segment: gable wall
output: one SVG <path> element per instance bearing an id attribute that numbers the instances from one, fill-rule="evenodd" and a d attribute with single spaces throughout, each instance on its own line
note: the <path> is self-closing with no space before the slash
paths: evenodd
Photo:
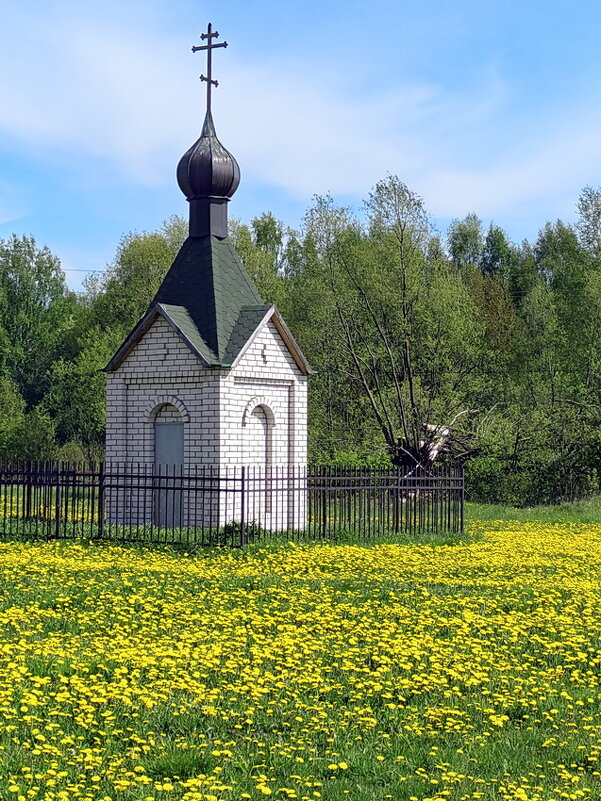
<path id="1" fill-rule="evenodd" d="M 249 441 L 251 428 L 243 425 L 245 410 L 250 413 L 253 403 L 259 402 L 269 408 L 273 414 L 275 424 L 272 429 L 271 463 L 275 465 L 294 464 L 306 464 L 307 410 L 307 377 L 301 373 L 280 336 L 273 322 L 269 321 L 256 335 L 254 340 L 237 365 L 223 377 L 221 392 L 221 460 L 223 464 L 241 465 L 249 463 L 249 455 L 258 453 L 256 444 Z"/>
<path id="2" fill-rule="evenodd" d="M 124 360 L 120 366 L 119 371 L 123 370 L 131 372 L 159 372 L 163 375 L 173 372 L 190 371 L 195 373 L 203 366 L 189 348 L 173 330 L 163 317 L 159 316 L 150 328 Z"/>
<path id="3" fill-rule="evenodd" d="M 115 372 L 107 374 L 107 420 L 106 453 L 107 461 L 152 463 L 154 458 L 154 432 L 152 410 L 159 402 L 169 402 L 187 412 L 189 418 L 184 431 L 184 464 L 215 464 L 219 453 L 219 371 L 205 368 L 163 318 L 159 317 Z"/>

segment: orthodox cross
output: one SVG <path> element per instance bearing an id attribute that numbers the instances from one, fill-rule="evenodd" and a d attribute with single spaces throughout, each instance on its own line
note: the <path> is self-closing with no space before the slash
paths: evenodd
<path id="1" fill-rule="evenodd" d="M 212 86 L 218 86 L 218 81 L 212 78 L 212 50 L 216 48 L 229 46 L 226 41 L 218 44 L 213 44 L 211 40 L 219 38 L 219 32 L 212 32 L 212 24 L 208 23 L 207 32 L 201 34 L 201 40 L 207 40 L 207 44 L 199 46 L 192 46 L 192 52 L 207 50 L 207 75 L 201 75 L 200 80 L 207 83 L 207 111 L 211 111 L 211 90 Z"/>

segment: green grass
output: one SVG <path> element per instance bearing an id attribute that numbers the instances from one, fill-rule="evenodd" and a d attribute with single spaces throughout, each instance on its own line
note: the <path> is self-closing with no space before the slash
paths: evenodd
<path id="1" fill-rule="evenodd" d="M 504 505 L 466 503 L 465 513 L 466 522 L 481 521 L 496 521 L 501 520 L 508 521 L 554 523 L 579 523 L 590 524 L 601 523 L 601 495 L 587 500 L 548 506 L 538 506 L 521 508 Z"/>
<path id="2" fill-rule="evenodd" d="M 414 530 L 397 531 L 386 528 L 375 519 L 369 529 L 356 530 L 338 525 L 332 527 L 324 537 L 320 527 L 309 521 L 306 530 L 272 531 L 252 522 L 247 524 L 242 539 L 240 522 L 234 521 L 214 529 L 188 528 L 165 529 L 152 524 L 130 525 L 105 524 L 101 533 L 98 524 L 79 520 L 75 521 L 63 520 L 58 528 L 54 521 L 45 519 L 25 519 L 16 515 L 0 521 L 0 540 L 9 541 L 56 540 L 86 540 L 111 543 L 151 545 L 167 545 L 191 553 L 217 546 L 238 546 L 243 538 L 245 547 L 255 544 L 281 546 L 293 541 L 300 542 L 322 541 L 340 544 L 368 544 L 383 543 L 436 545 L 452 545 L 473 540 L 474 532 L 446 531 L 421 531 L 414 520 Z"/>
<path id="3" fill-rule="evenodd" d="M 481 535 L 481 530 L 473 524 L 500 521 L 601 524 L 601 496 L 586 500 L 550 506 L 540 506 L 521 508 L 498 504 L 465 503 L 466 532 L 416 533 L 390 531 L 368 536 L 361 535 L 350 529 L 337 529 L 325 540 L 340 544 L 367 544 L 388 543 L 442 546 L 473 542 Z M 204 531 L 189 529 L 165 531 L 152 526 L 124 526 L 106 525 L 105 530 L 105 540 L 112 542 L 137 542 L 141 544 L 165 544 L 191 552 L 206 550 L 207 545 L 227 545 L 238 540 L 237 532 L 229 530 L 238 524 L 230 524 L 220 530 Z M 278 547 L 285 546 L 289 540 L 301 541 L 320 540 L 319 532 L 285 532 L 281 533 L 265 531 L 250 523 L 246 533 L 246 546 L 251 547 L 256 543 Z M 44 539 L 44 528 L 48 530 L 49 538 L 53 538 L 55 531 L 53 526 L 11 518 L 6 521 L 9 526 L 0 536 L 12 540 Z M 97 539 L 98 525 L 80 521 L 73 524 L 68 523 L 66 530 L 61 529 L 61 538 Z"/>
<path id="4" fill-rule="evenodd" d="M 481 541 L 410 540 L 359 548 L 355 543 L 253 545 L 244 550 L 210 549 L 192 558 L 165 548 L 72 542 L 0 543 L 0 801 L 65 801 L 75 797 L 90 801 L 230 801 L 295 798 L 299 801 L 382 801 L 387 798 L 446 801 L 553 801 L 601 798 L 601 644 L 600 635 L 601 528 L 495 524 Z"/>

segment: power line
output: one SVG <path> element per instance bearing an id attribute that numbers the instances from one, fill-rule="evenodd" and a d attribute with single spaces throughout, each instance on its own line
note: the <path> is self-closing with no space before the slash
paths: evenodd
<path id="1" fill-rule="evenodd" d="M 63 267 L 63 272 L 70 272 L 93 273 L 103 273 L 107 271 L 106 269 L 87 269 L 73 268 Z"/>

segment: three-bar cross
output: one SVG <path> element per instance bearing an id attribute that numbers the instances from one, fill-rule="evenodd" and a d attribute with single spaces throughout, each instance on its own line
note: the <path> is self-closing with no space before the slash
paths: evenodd
<path id="1" fill-rule="evenodd" d="M 211 111 L 211 90 L 212 86 L 218 86 L 218 82 L 212 78 L 212 50 L 216 48 L 229 46 L 226 41 L 218 44 L 213 44 L 211 39 L 217 39 L 220 33 L 212 31 L 212 24 L 208 23 L 207 33 L 201 33 L 201 40 L 207 40 L 207 45 L 195 46 L 192 47 L 192 52 L 207 50 L 207 75 L 201 75 L 200 80 L 207 83 L 207 111 Z"/>

